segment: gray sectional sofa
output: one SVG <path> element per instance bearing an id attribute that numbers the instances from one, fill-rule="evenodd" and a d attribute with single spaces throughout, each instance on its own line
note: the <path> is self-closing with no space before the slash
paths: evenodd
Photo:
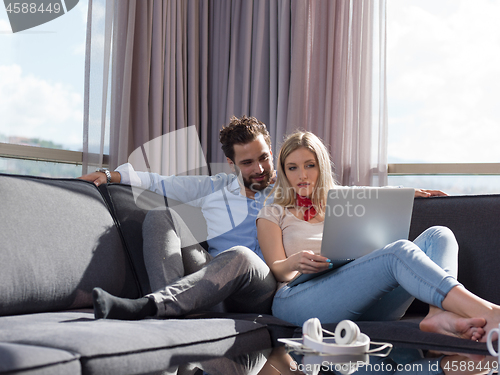
<path id="1" fill-rule="evenodd" d="M 137 321 L 93 320 L 91 290 L 97 286 L 122 297 L 135 298 L 151 291 L 142 256 L 141 225 L 147 211 L 165 205 L 165 198 L 145 190 L 137 197 L 129 186 L 117 184 L 104 185 L 98 188 L 85 181 L 70 179 L 54 179 L 0 174 L 0 374 L 116 374 L 159 373 L 181 363 L 223 356 L 230 357 L 275 346 L 277 337 L 290 337 L 297 328 L 272 317 L 247 314 L 200 314 L 172 320 L 152 319 Z M 459 278 L 471 291 L 500 304 L 496 278 L 500 257 L 500 235 L 497 230 L 500 215 L 500 195 L 420 199 L 415 201 L 411 232 L 412 238 L 431 225 L 447 225 L 455 232 L 460 245 Z M 412 310 L 421 314 L 417 306 Z"/>
<path id="2" fill-rule="evenodd" d="M 241 315 L 241 319 L 231 316 L 169 320 L 149 319 L 135 322 L 104 320 L 94 320 L 91 293 L 92 289 L 97 286 L 123 297 L 136 298 L 150 291 L 148 279 L 143 263 L 141 226 L 147 210 L 166 205 L 164 198 L 146 190 L 136 198 L 130 187 L 123 185 L 103 185 L 99 189 L 85 181 L 70 179 L 50 179 L 2 174 L 0 181 L 0 374 L 138 374 L 159 372 L 181 363 L 220 356 L 236 357 L 241 354 L 273 347 L 270 325 L 281 326 L 282 321 L 269 317 Z"/>

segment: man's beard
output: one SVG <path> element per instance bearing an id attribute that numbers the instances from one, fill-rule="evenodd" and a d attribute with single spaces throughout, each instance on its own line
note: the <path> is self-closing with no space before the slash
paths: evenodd
<path id="1" fill-rule="evenodd" d="M 252 191 L 261 191 L 268 187 L 270 183 L 270 174 L 269 172 L 265 172 L 262 174 L 257 176 L 253 176 L 248 179 L 244 178 L 243 177 L 243 181 L 245 188 L 249 189 Z M 264 176 L 264 180 L 263 180 L 259 182 L 252 181 L 252 179 L 257 177 L 261 177 Z"/>
<path id="2" fill-rule="evenodd" d="M 243 176 L 240 169 L 239 168 L 235 166 L 235 169 L 237 174 L 243 181 L 243 183 L 244 187 L 250 190 L 255 192 L 264 190 L 266 188 L 270 185 L 271 176 L 271 172 L 266 171 L 263 173 L 259 175 L 253 175 L 248 178 L 243 177 Z M 263 180 L 259 182 L 253 181 L 253 179 L 259 177 L 261 177 L 264 176 Z"/>

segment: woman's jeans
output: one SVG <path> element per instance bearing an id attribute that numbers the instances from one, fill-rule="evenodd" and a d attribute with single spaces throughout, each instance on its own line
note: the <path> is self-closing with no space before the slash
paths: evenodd
<path id="1" fill-rule="evenodd" d="M 397 241 L 358 259 L 336 270 L 293 287 L 284 286 L 276 293 L 273 303 L 273 315 L 300 326 L 309 318 L 316 317 L 323 323 L 334 323 L 346 319 L 355 320 L 397 320 L 402 317 L 415 297 L 426 303 L 442 308 L 441 303 L 449 291 L 460 283 L 457 281 L 458 255 L 458 245 L 453 233 L 447 227 L 432 227 L 423 232 L 414 242 L 403 240 Z"/>

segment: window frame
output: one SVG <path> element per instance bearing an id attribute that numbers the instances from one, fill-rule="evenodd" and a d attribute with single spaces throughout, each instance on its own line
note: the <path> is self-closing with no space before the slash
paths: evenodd
<path id="1" fill-rule="evenodd" d="M 393 163 L 388 165 L 388 176 L 409 175 L 500 175 L 500 163 Z"/>
<path id="2" fill-rule="evenodd" d="M 388 163 L 388 176 L 434 175 L 438 176 L 455 175 L 500 175 L 500 163 Z M 0 142 L 0 158 L 8 158 L 56 163 L 82 165 L 83 163 L 83 152 L 59 149 L 52 149 L 48 148 L 4 143 Z M 104 154 L 103 167 L 109 167 L 109 155 Z"/>
<path id="3" fill-rule="evenodd" d="M 17 159 L 38 161 L 55 163 L 83 165 L 83 152 L 60 149 L 53 149 L 41 147 L 4 143 L 0 142 L 0 157 Z M 109 155 L 103 155 L 103 167 L 109 167 Z"/>

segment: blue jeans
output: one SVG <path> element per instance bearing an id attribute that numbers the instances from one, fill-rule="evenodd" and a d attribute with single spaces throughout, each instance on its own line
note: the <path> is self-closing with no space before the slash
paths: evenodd
<path id="1" fill-rule="evenodd" d="M 415 297 L 429 304 L 442 308 L 441 303 L 449 291 L 460 283 L 457 281 L 458 255 L 458 245 L 453 233 L 446 227 L 432 227 L 423 232 L 414 242 L 403 240 L 397 241 L 356 260 L 336 270 L 293 287 L 283 286 L 276 294 L 273 301 L 273 315 L 284 320 L 300 326 L 309 318 L 316 317 L 323 323 L 334 323 L 346 319 L 355 320 L 396 320 L 402 317 Z"/>

